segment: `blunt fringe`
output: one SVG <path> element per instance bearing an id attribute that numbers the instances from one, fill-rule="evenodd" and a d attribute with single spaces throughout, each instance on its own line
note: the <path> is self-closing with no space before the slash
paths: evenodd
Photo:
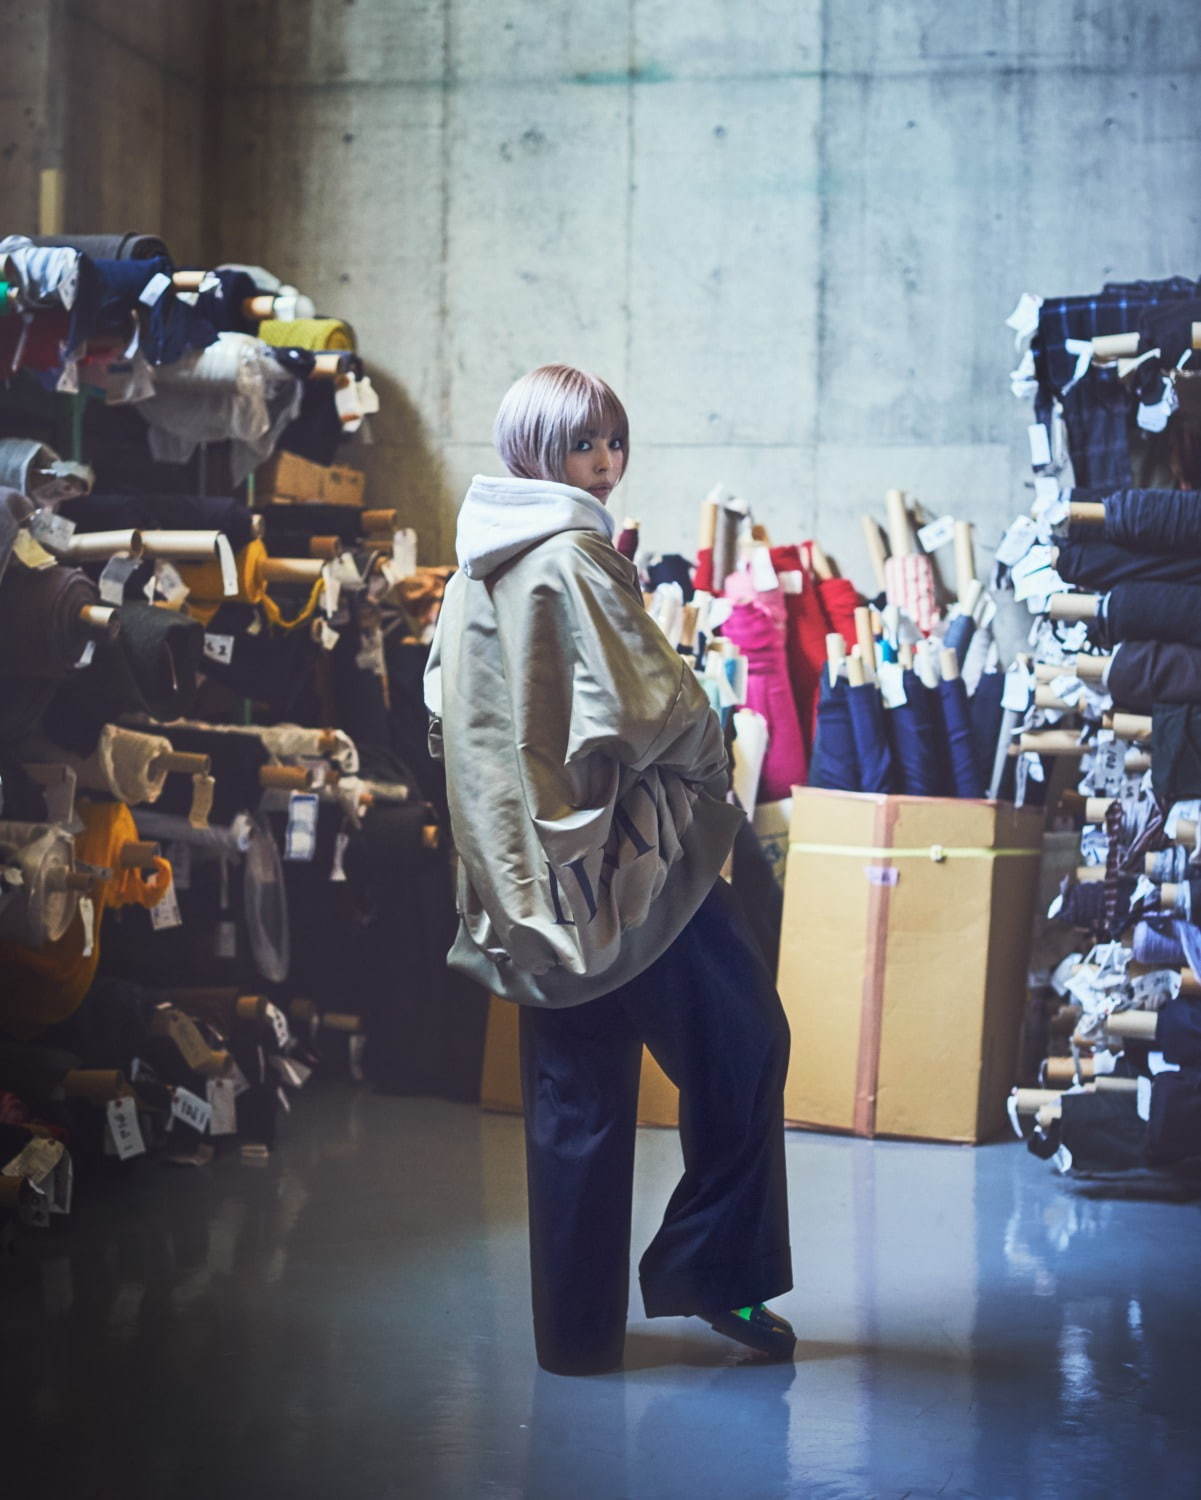
<path id="1" fill-rule="evenodd" d="M 536 368 L 517 380 L 503 398 L 493 427 L 493 443 L 510 473 L 523 478 L 562 482 L 565 459 L 574 440 L 587 431 L 615 433 L 622 439 L 625 455 L 623 478 L 629 467 L 629 426 L 626 411 L 612 388 L 598 377 L 566 365 L 554 364 Z"/>

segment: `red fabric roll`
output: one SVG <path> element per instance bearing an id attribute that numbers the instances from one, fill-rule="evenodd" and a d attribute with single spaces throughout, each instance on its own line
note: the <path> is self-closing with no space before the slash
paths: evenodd
<path id="1" fill-rule="evenodd" d="M 774 546 L 770 549 L 771 561 L 777 573 L 800 572 L 803 580 L 801 592 L 783 594 L 787 617 L 787 652 L 788 672 L 807 751 L 811 749 L 816 726 L 821 674 L 826 661 L 825 635 L 832 627 L 827 620 L 814 579 L 802 558 L 800 546 Z"/>
<path id="2" fill-rule="evenodd" d="M 711 548 L 705 548 L 698 551 L 693 583 L 694 589 L 706 592 L 713 593 L 713 554 Z"/>

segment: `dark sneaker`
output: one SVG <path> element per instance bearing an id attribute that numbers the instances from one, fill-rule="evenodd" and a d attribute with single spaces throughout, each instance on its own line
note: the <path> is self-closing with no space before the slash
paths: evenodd
<path id="1" fill-rule="evenodd" d="M 774 1313 L 763 1303 L 733 1310 L 714 1315 L 706 1315 L 711 1327 L 716 1331 L 772 1359 L 784 1361 L 793 1358 L 796 1341 L 795 1333 L 790 1323 Z"/>

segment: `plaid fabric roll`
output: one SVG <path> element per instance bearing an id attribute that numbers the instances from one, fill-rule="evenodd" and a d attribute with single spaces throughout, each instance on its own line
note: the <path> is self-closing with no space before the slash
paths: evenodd
<path id="1" fill-rule="evenodd" d="M 885 587 L 888 602 L 904 610 L 923 633 L 928 633 L 939 618 L 932 562 L 928 556 L 918 553 L 889 557 L 885 564 Z"/>

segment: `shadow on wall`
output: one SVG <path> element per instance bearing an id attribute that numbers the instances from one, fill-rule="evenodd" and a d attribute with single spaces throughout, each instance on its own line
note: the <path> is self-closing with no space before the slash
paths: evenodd
<path id="1" fill-rule="evenodd" d="M 431 439 L 426 423 L 402 384 L 374 363 L 368 369 L 380 399 L 381 412 L 370 420 L 374 442 L 347 449 L 347 457 L 354 467 L 361 467 L 367 475 L 367 503 L 374 508 L 396 507 L 401 527 L 413 527 L 418 533 L 420 563 L 432 566 L 453 561 L 457 498 L 452 492 L 443 458 Z"/>

